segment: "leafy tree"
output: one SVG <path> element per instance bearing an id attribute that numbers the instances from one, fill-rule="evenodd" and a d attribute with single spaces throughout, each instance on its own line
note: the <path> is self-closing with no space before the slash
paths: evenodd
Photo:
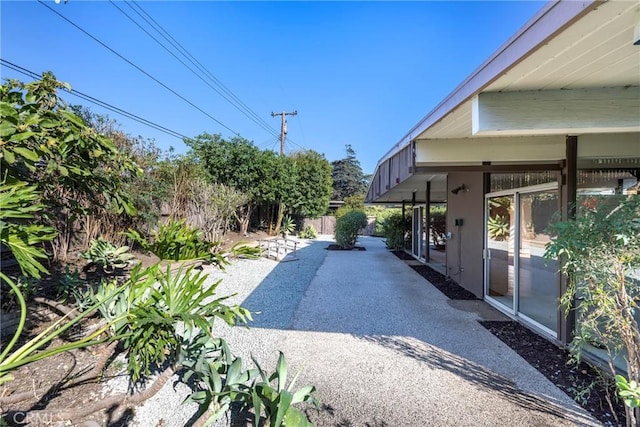
<path id="1" fill-rule="evenodd" d="M 269 217 L 270 231 L 274 233 L 279 233 L 283 217 L 297 201 L 296 193 L 296 172 L 295 167 L 292 161 L 289 157 L 279 155 L 273 151 L 261 151 L 257 159 L 257 163 L 261 165 L 262 177 L 259 181 L 256 191 L 256 202 L 261 205 L 267 207 L 267 211 L 271 213 Z"/>
<path id="2" fill-rule="evenodd" d="M 264 188 L 265 172 L 260 150 L 250 141 L 239 137 L 234 137 L 229 140 L 224 139 L 218 134 L 203 133 L 192 140 L 185 141 L 192 149 L 204 168 L 212 182 L 232 187 L 249 196 L 250 200 L 239 212 L 239 219 L 240 231 L 244 233 L 248 232 L 249 219 L 257 201 L 262 198 L 260 192 Z"/>
<path id="3" fill-rule="evenodd" d="M 133 159 L 143 173 L 132 176 L 122 183 L 122 189 L 128 196 L 136 211 L 136 216 L 122 215 L 112 211 L 89 212 L 86 216 L 81 218 L 84 228 L 84 241 L 81 248 L 87 247 L 87 243 L 96 238 L 103 237 L 113 243 L 125 244 L 121 232 L 130 228 L 142 230 L 148 230 L 154 227 L 160 218 L 162 207 L 169 202 L 174 184 L 175 170 L 181 161 L 180 157 L 169 155 L 172 153 L 163 153 L 156 145 L 154 140 L 131 136 L 122 131 L 118 122 L 107 115 L 97 114 L 87 107 L 77 105 L 73 105 L 69 108 L 98 133 L 106 136 L 111 139 L 119 151 Z"/>
<path id="4" fill-rule="evenodd" d="M 365 211 L 364 198 L 364 194 L 358 194 L 349 196 L 344 199 L 344 205 L 337 209 L 335 213 L 335 217 L 338 218 L 352 211 Z"/>
<path id="5" fill-rule="evenodd" d="M 347 156 L 343 159 L 331 162 L 333 185 L 333 189 L 332 200 L 344 200 L 346 197 L 365 193 L 368 179 L 363 172 L 359 162 L 356 157 L 356 154 L 351 145 L 346 144 L 346 152 Z"/>
<path id="6" fill-rule="evenodd" d="M 70 244 L 75 236 L 74 223 L 78 217 L 89 212 L 112 210 L 118 213 L 134 214 L 135 210 L 127 194 L 123 189 L 123 183 L 141 171 L 129 156 L 119 151 L 111 139 L 98 133 L 62 103 L 57 96 L 57 89 L 70 87 L 57 81 L 52 73 L 46 72 L 40 80 L 25 84 L 17 80 L 9 80 L 0 87 L 0 107 L 3 119 L 0 125 L 0 136 L 2 143 L 0 154 L 0 166 L 3 172 L 2 180 L 10 185 L 24 182 L 35 186 L 45 208 L 39 221 L 55 227 L 58 233 L 52 244 L 55 259 L 64 261 Z"/>
<path id="7" fill-rule="evenodd" d="M 312 218 L 318 218 L 326 212 L 332 192 L 331 166 L 324 156 L 312 150 L 294 153 L 291 157 L 296 170 L 295 201 L 290 201 L 288 205 L 294 208 L 296 214 L 303 217 Z"/>
<path id="8" fill-rule="evenodd" d="M 285 214 L 316 217 L 324 213 L 328 204 L 331 189 L 330 165 L 322 155 L 312 151 L 299 152 L 291 156 L 282 156 L 270 150 L 261 151 L 250 141 L 237 137 L 227 140 L 218 135 L 211 135 L 205 133 L 187 142 L 212 182 L 234 188 L 247 196 L 249 200 L 240 211 L 239 219 L 240 231 L 247 233 L 250 215 L 259 205 L 261 213 L 267 217 L 270 230 L 277 234 L 282 218 Z"/>

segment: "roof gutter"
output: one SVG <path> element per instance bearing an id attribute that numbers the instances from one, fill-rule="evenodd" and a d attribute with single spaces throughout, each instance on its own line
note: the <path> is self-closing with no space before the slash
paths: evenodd
<path id="1" fill-rule="evenodd" d="M 549 2 L 515 34 L 506 42 L 417 124 L 381 158 L 376 167 L 377 171 L 378 166 L 411 143 L 413 139 L 431 127 L 463 103 L 479 93 L 493 82 L 543 45 L 549 40 L 598 6 L 606 2 L 606 0 L 587 0 L 581 1 L 561 0 Z"/>

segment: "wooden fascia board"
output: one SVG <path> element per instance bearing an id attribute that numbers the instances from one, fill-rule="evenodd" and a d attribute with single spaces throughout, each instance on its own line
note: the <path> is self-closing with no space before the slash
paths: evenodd
<path id="1" fill-rule="evenodd" d="M 518 136 L 544 134 L 627 132 L 640 130 L 640 86 L 627 87 L 597 88 L 584 89 L 500 92 L 481 93 L 473 98 L 472 117 L 472 134 L 479 136 Z"/>
<path id="2" fill-rule="evenodd" d="M 478 172 L 501 173 L 526 172 L 555 170 L 559 171 L 562 170 L 563 162 L 559 161 L 560 162 L 550 163 L 523 164 L 501 165 L 493 165 L 489 164 L 481 165 L 463 165 L 457 166 L 453 165 L 445 166 L 415 166 L 415 174 L 445 173 L 462 172 Z"/>

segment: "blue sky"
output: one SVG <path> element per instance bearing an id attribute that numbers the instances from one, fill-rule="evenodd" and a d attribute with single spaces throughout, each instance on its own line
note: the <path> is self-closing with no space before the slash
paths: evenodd
<path id="1" fill-rule="evenodd" d="M 74 0 L 58 4 L 53 1 L 1 1 L 1 58 L 34 72 L 52 71 L 59 80 L 67 82 L 75 89 L 191 138 L 205 131 L 229 137 L 236 133 L 265 149 L 279 150 L 280 119 L 270 113 L 297 110 L 298 116 L 288 117 L 287 153 L 306 147 L 324 154 L 330 162 L 345 157 L 345 145 L 351 143 L 365 172 L 371 173 L 384 153 L 525 23 L 545 4 L 541 2 L 510 1 L 388 2 L 254 2 L 188 1 L 93 2 Z M 266 123 L 259 126 L 182 65 L 122 13 L 118 7 L 175 52 L 135 11 L 138 5 L 201 63 L 223 85 Z M 180 140 L 69 95 L 64 96 L 68 102 L 89 105 L 93 111 L 108 114 L 120 123 L 126 133 L 154 139 L 160 148 L 186 152 L 187 146 Z M 55 10 L 199 108 L 203 113 L 139 71 L 47 8 Z M 3 66 L 0 71 L 3 78 L 31 79 Z"/>

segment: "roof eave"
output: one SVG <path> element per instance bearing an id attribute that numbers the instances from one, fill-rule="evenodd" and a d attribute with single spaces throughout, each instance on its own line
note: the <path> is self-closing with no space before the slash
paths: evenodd
<path id="1" fill-rule="evenodd" d="M 408 145 L 413 139 L 421 134 L 462 104 L 479 93 L 502 75 L 512 68 L 560 32 L 605 1 L 601 0 L 573 1 L 550 1 L 517 32 L 509 39 L 492 55 L 419 122 L 397 143 L 380 159 L 376 167 L 376 172 L 379 165 Z"/>

